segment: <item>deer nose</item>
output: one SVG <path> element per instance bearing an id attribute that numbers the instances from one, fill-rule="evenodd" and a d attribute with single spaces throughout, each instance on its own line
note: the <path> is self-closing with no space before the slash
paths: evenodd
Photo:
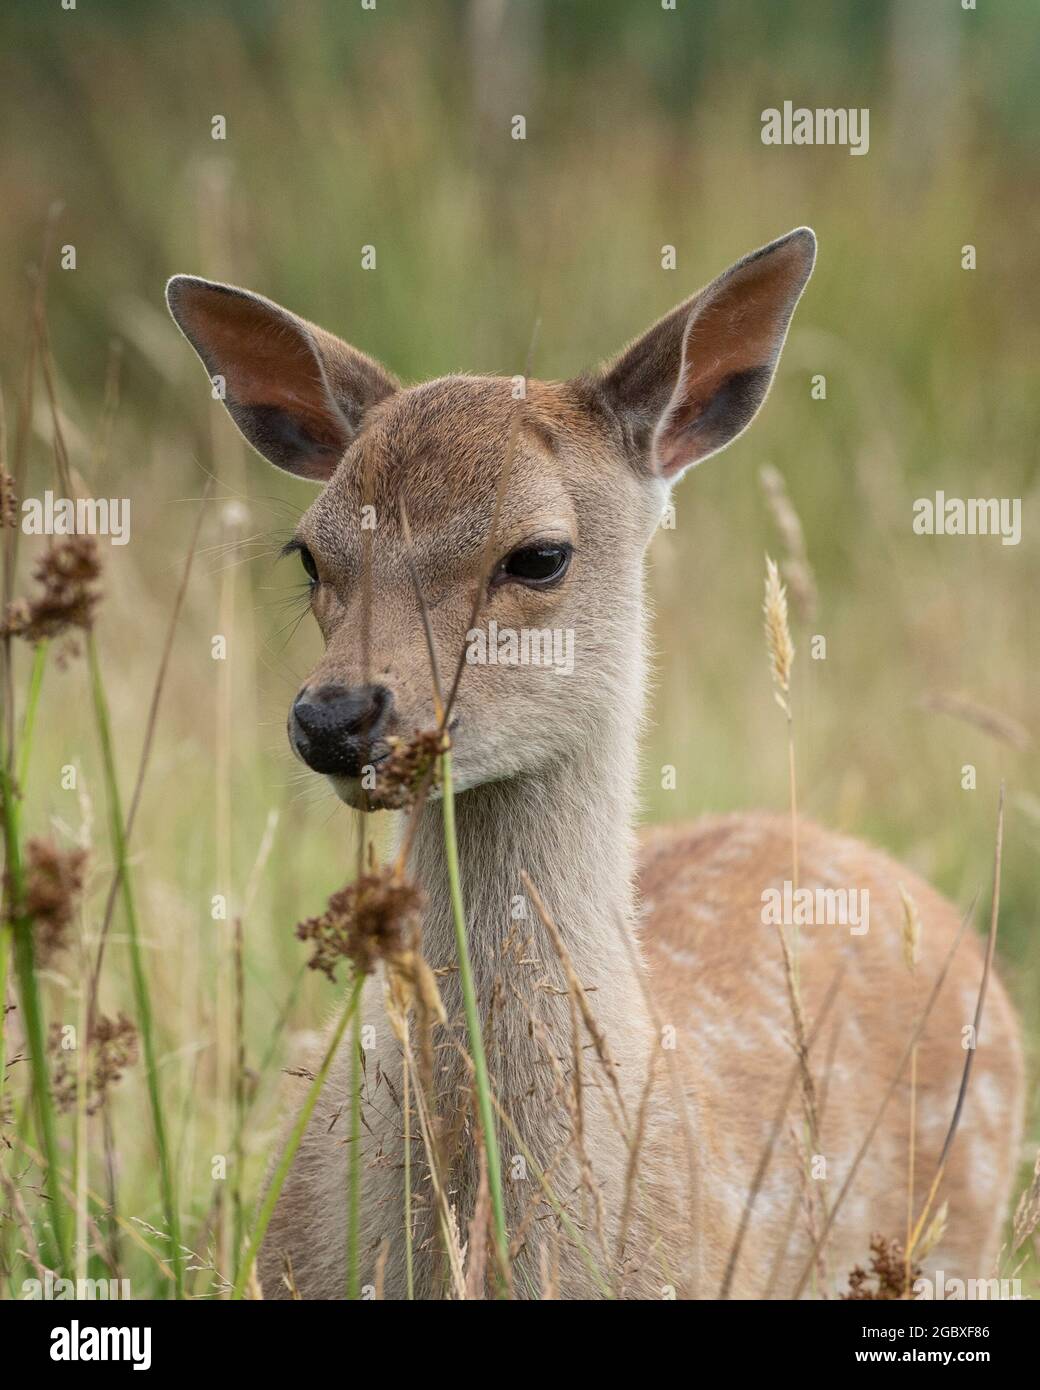
<path id="1" fill-rule="evenodd" d="M 374 761 L 373 750 L 389 717 L 393 702 L 392 694 L 385 686 L 367 685 L 349 688 L 327 683 L 315 689 L 301 691 L 292 705 L 289 721 L 289 739 L 295 750 L 306 764 L 318 773 L 359 777 L 364 766 Z"/>

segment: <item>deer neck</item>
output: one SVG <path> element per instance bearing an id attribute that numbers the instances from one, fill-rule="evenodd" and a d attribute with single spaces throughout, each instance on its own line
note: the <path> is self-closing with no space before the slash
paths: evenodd
<path id="1" fill-rule="evenodd" d="M 544 1102 L 555 1081 L 545 1058 L 547 1041 L 554 1057 L 569 1055 L 573 1027 L 564 953 L 617 1063 L 617 1077 L 624 1092 L 637 1091 L 644 1079 L 649 1034 L 633 920 L 634 839 L 632 830 L 635 751 L 631 735 L 605 725 L 598 740 L 572 760 L 456 794 L 456 834 L 469 949 L 479 1015 L 484 1026 L 491 1068 L 502 1087 L 516 1086 L 512 1102 L 523 1110 Z M 444 836 L 443 807 L 439 801 L 427 805 L 420 814 L 410 859 L 410 870 L 427 895 L 422 948 L 433 969 L 442 968 L 441 989 L 449 1018 L 461 1018 L 462 1002 Z M 606 1084 L 600 1065 L 587 1034 L 582 1037 L 588 1083 Z M 562 942 L 562 954 L 523 883 L 526 872 Z"/>

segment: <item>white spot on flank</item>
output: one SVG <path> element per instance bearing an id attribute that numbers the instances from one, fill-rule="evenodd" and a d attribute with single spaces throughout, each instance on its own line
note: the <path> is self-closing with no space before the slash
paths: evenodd
<path id="1" fill-rule="evenodd" d="M 996 1178 L 992 1162 L 993 1157 L 991 1146 L 985 1141 L 977 1136 L 972 1136 L 968 1149 L 969 1159 L 968 1167 L 971 1175 L 972 1189 L 977 1199 L 988 1200 L 995 1194 Z"/>
<path id="2" fill-rule="evenodd" d="M 696 957 L 694 952 L 688 949 L 674 946 L 666 940 L 657 941 L 657 947 L 675 963 L 685 967 L 690 967 L 696 964 Z"/>
<path id="3" fill-rule="evenodd" d="M 991 1071 L 977 1075 L 974 1079 L 975 1099 L 986 1125 L 992 1127 L 999 1127 L 1006 1110 L 1005 1098 L 999 1082 Z"/>

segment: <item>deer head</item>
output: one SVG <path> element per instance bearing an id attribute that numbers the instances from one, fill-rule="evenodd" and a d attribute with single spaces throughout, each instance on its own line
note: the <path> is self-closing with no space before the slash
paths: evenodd
<path id="1" fill-rule="evenodd" d="M 802 227 L 741 260 L 599 370 L 562 384 L 455 375 L 405 389 L 378 362 L 257 294 L 185 275 L 172 278 L 166 291 L 171 314 L 202 360 L 247 442 L 278 467 L 323 485 L 289 542 L 310 581 L 312 610 L 325 639 L 325 653 L 292 704 L 288 732 L 294 751 L 352 805 L 374 805 L 362 789 L 363 770 L 386 754 L 386 737 L 411 734 L 435 724 L 430 655 L 416 584 L 421 588 L 442 684 L 449 686 L 462 651 L 470 655 L 451 714 L 455 780 L 460 790 L 573 760 L 608 728 L 613 738 L 635 741 L 641 693 L 642 558 L 674 483 L 691 467 L 726 446 L 748 426 L 768 392 L 792 314 L 814 264 L 815 237 Z M 484 574 L 487 579 L 476 628 L 470 625 Z M 554 655 L 570 650 L 572 670 Z"/>

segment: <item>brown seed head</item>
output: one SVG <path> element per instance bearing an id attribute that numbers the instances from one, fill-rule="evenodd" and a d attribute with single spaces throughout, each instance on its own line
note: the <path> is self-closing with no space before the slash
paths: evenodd
<path id="1" fill-rule="evenodd" d="M 335 965 L 343 958 L 349 959 L 358 973 L 371 974 L 380 960 L 392 961 L 412 950 L 424 900 L 420 889 L 402 878 L 392 866 L 363 873 L 356 881 L 331 896 L 324 914 L 300 923 L 296 929 L 297 938 L 314 942 L 315 950 L 309 963 L 312 968 L 322 970 L 333 982 Z"/>
<path id="2" fill-rule="evenodd" d="M 887 1240 L 883 1235 L 875 1234 L 870 1241 L 871 1256 L 869 1273 L 858 1265 L 850 1272 L 848 1292 L 841 1294 L 842 1300 L 895 1300 L 913 1296 L 907 1289 L 906 1269 L 903 1249 L 897 1240 Z M 916 1279 L 920 1277 L 921 1271 L 919 1265 L 911 1265 L 909 1285 L 911 1290 Z"/>
<path id="3" fill-rule="evenodd" d="M 0 527 L 16 528 L 18 524 L 18 501 L 14 481 L 11 475 L 0 461 Z"/>
<path id="4" fill-rule="evenodd" d="M 87 1114 L 93 1114 L 105 1104 L 110 1088 L 120 1081 L 125 1070 L 137 1062 L 139 1054 L 137 1027 L 121 1012 L 115 1020 L 100 1014 L 86 1044 L 88 1052 L 85 1069 L 85 1109 Z M 55 1104 L 63 1112 L 72 1109 L 76 1103 L 78 1083 L 77 1051 L 61 1046 L 65 1035 L 61 1024 L 53 1023 L 50 1030 L 49 1049 L 55 1060 L 52 1070 L 52 1091 Z"/>
<path id="5" fill-rule="evenodd" d="M 30 600 L 17 600 L 9 606 L 4 618 L 4 630 L 34 643 L 60 636 L 71 628 L 90 630 L 100 595 L 97 585 L 102 570 L 96 538 L 86 535 L 74 535 L 56 540 L 41 557 L 32 573 L 42 590 Z"/>
<path id="6" fill-rule="evenodd" d="M 33 922 L 33 939 L 37 964 L 47 964 L 66 943 L 67 929 L 75 914 L 82 893 L 88 856 L 84 849 L 61 850 L 50 841 L 31 839 L 26 846 L 26 862 L 24 912 Z"/>
<path id="7" fill-rule="evenodd" d="M 411 739 L 405 740 L 391 737 L 387 741 L 391 748 L 391 754 L 376 767 L 374 793 L 380 805 L 387 809 L 409 809 L 413 804 L 425 783 L 432 787 L 438 782 L 437 758 L 449 748 L 447 734 L 435 729 L 415 733 Z"/>

